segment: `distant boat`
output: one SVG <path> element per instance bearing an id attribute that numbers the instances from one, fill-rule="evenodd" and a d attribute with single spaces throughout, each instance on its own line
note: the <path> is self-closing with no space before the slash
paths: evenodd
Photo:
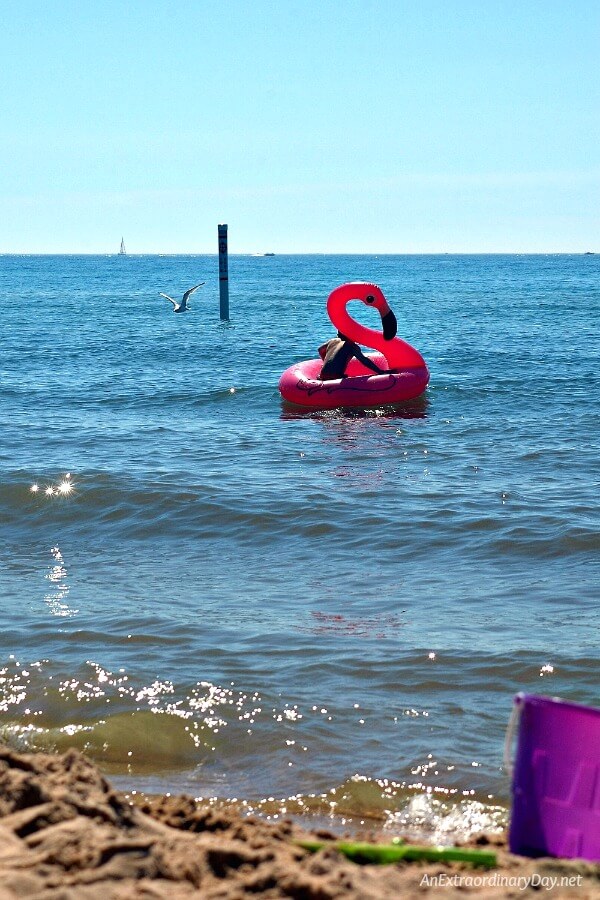
<path id="1" fill-rule="evenodd" d="M 119 255 L 126 255 L 126 250 L 123 237 L 122 238 L 120 246 Z"/>
<path id="2" fill-rule="evenodd" d="M 596 254 L 592 251 L 587 251 L 583 254 L 586 255 L 594 255 Z"/>
<path id="3" fill-rule="evenodd" d="M 263 253 L 254 253 L 253 256 L 260 257 L 270 257 L 275 256 L 275 252 L 265 252 Z"/>

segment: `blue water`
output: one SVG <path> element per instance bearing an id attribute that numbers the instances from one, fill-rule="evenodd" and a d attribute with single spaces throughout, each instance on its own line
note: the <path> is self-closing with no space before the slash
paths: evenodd
<path id="1" fill-rule="evenodd" d="M 0 256 L 2 325 L 0 482 L 1 610 L 0 694 L 1 736 L 18 746 L 60 749 L 73 744 L 89 752 L 121 787 L 232 800 L 268 815 L 309 809 L 338 823 L 372 815 L 387 826 L 436 832 L 503 825 L 510 794 L 501 752 L 514 692 L 525 690 L 597 705 L 600 560 L 598 524 L 599 440 L 600 256 L 291 256 L 230 258 L 231 323 L 220 323 L 216 256 Z M 399 334 L 422 351 L 432 374 L 427 394 L 404 407 L 306 413 L 283 405 L 276 388 L 280 373 L 293 362 L 309 357 L 332 332 L 324 307 L 329 291 L 350 279 L 378 282 L 398 317 Z M 189 313 L 177 316 L 159 291 L 176 296 L 203 279 Z M 377 313 L 362 306 L 354 312 L 367 324 L 377 325 Z"/>

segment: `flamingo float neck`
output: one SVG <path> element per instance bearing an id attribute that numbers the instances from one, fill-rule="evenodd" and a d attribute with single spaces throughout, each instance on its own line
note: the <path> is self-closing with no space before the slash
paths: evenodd
<path id="1" fill-rule="evenodd" d="M 380 288 L 376 284 L 358 282 L 343 285 L 335 289 L 328 298 L 327 311 L 330 319 L 335 328 L 350 339 L 379 352 L 386 358 L 389 368 L 413 368 L 426 367 L 425 361 L 419 352 L 408 343 L 395 336 L 388 340 L 383 333 L 363 325 L 351 317 L 346 308 L 350 300 L 360 300 L 368 306 L 374 306 L 383 318 L 393 314 Z"/>

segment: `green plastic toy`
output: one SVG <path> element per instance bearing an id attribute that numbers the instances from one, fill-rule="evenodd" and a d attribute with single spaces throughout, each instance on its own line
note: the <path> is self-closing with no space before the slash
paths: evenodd
<path id="1" fill-rule="evenodd" d="M 314 853 L 331 846 L 355 863 L 389 864 L 401 861 L 464 862 L 479 867 L 491 868 L 497 865 L 497 857 L 495 852 L 453 847 L 431 847 L 406 844 L 398 842 L 393 844 L 375 844 L 359 842 L 324 842 L 308 840 L 309 841 L 298 841 L 299 846 Z"/>

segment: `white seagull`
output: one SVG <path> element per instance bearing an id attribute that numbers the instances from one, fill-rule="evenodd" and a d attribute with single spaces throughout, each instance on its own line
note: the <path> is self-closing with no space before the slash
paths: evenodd
<path id="1" fill-rule="evenodd" d="M 176 313 L 186 312 L 190 307 L 188 305 L 188 299 L 192 293 L 206 282 L 202 282 L 186 291 L 183 295 L 181 303 L 178 302 L 169 296 L 159 291 L 159 295 L 169 300 L 173 305 L 173 311 Z"/>

